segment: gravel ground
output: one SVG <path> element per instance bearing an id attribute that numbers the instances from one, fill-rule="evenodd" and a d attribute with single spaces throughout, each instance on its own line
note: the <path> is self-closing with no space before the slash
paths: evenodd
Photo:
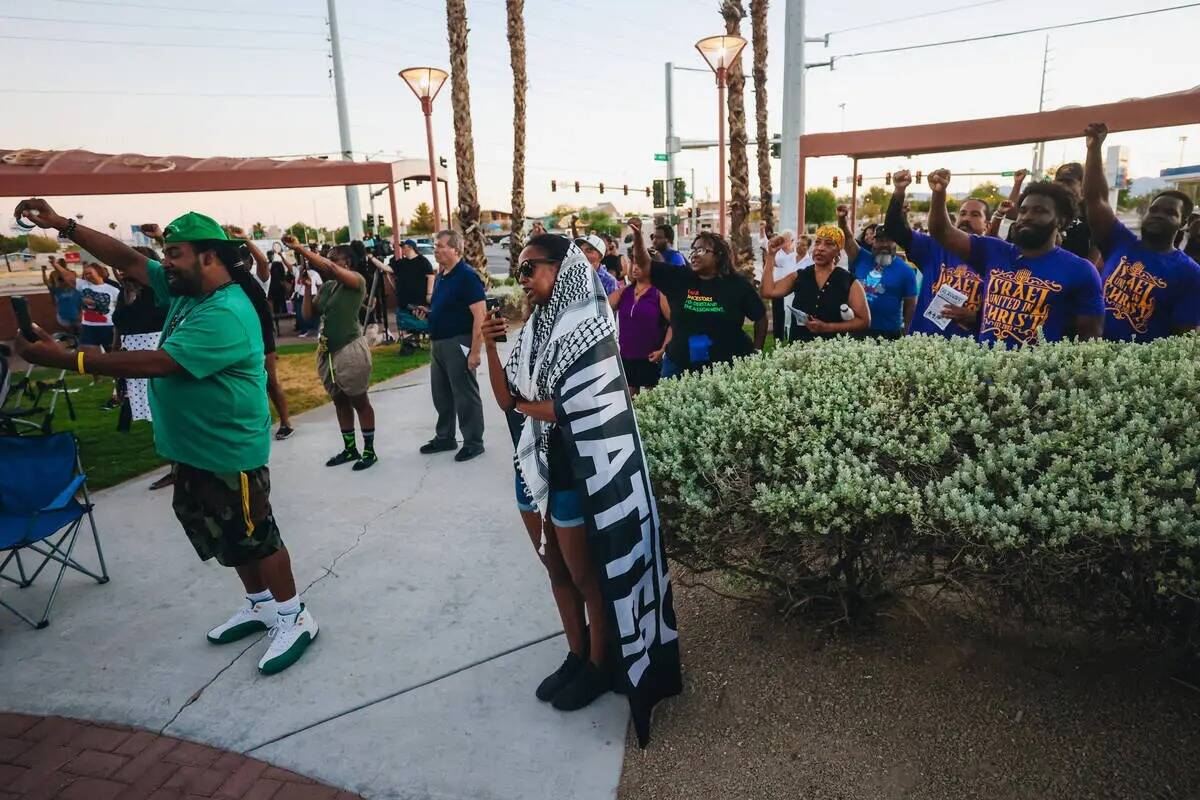
<path id="1" fill-rule="evenodd" d="M 684 692 L 656 709 L 651 745 L 642 752 L 630 736 L 618 798 L 623 800 L 801 798 L 816 800 L 1098 798 L 1200 800 L 1200 692 L 1173 680 L 1164 659 L 1133 652 L 1088 653 L 984 637 L 958 622 L 897 611 L 882 632 L 817 640 L 810 624 L 782 621 L 769 609 L 720 597 L 700 586 L 684 587 L 676 567 L 675 602 L 683 651 Z"/>

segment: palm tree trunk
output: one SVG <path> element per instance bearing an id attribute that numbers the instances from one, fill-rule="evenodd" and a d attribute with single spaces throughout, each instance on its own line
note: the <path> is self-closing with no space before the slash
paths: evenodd
<path id="1" fill-rule="evenodd" d="M 458 191 L 458 220 L 465 241 L 464 258 L 477 270 L 486 287 L 489 282 L 484 251 L 484 237 L 480 222 L 480 211 L 475 173 L 473 139 L 470 108 L 470 92 L 467 65 L 468 30 L 465 0 L 446 0 L 451 72 L 453 118 Z"/>
<path id="2" fill-rule="evenodd" d="M 507 32 L 513 76 L 513 168 L 511 197 L 512 203 L 512 219 L 509 248 L 510 274 L 515 277 L 523 240 L 525 161 L 526 115 L 526 91 L 527 87 L 525 27 L 523 19 L 524 0 L 506 0 L 507 14 Z"/>
<path id="3" fill-rule="evenodd" d="M 760 193 L 760 214 L 768 236 L 774 234 L 775 220 L 772 199 L 772 186 L 770 162 L 770 146 L 767 129 L 767 93 L 766 89 L 768 48 L 767 33 L 767 21 L 769 0 L 750 0 L 750 10 L 752 29 L 752 42 L 754 62 L 753 73 L 755 96 L 758 178 Z"/>
<path id="4" fill-rule="evenodd" d="M 747 138 L 744 97 L 744 74 L 740 58 L 727 70 L 728 121 L 729 137 L 730 225 L 730 243 L 736 268 L 748 275 L 753 276 L 754 259 L 749 230 L 749 202 Z M 727 34 L 740 35 L 740 21 L 746 16 L 742 0 L 723 0 L 720 10 L 725 21 Z"/>

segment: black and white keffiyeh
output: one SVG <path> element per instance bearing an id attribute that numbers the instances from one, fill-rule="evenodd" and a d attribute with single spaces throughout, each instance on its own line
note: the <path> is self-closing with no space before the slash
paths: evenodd
<path id="1" fill-rule="evenodd" d="M 536 308 L 519 332 L 505 367 L 510 388 L 523 400 L 534 402 L 550 399 L 567 371 L 577 359 L 600 341 L 617 333 L 613 316 L 599 278 L 577 246 L 572 243 L 559 269 L 550 300 L 546 305 Z M 549 491 L 549 441 L 555 424 L 526 417 L 517 446 L 515 461 L 530 495 L 530 500 L 542 515 L 546 513 Z"/>

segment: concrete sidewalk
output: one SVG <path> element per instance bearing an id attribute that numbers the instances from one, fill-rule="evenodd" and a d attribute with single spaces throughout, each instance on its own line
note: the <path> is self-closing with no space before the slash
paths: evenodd
<path id="1" fill-rule="evenodd" d="M 612 798 L 620 776 L 628 712 L 624 699 L 610 694 L 586 710 L 565 715 L 534 699 L 533 688 L 560 663 L 565 647 L 547 581 L 514 507 L 510 440 L 481 368 L 488 451 L 470 463 L 456 464 L 451 453 L 422 457 L 416 449 L 432 436 L 433 418 L 426 367 L 373 388 L 381 463 L 363 474 L 323 464 L 341 445 L 331 405 L 301 415 L 293 439 L 273 445 L 271 465 L 275 514 L 292 554 L 298 585 L 321 626 L 320 636 L 299 665 L 278 676 L 262 677 L 256 668 L 266 637 L 218 647 L 207 644 L 203 633 L 234 610 L 243 596 L 235 575 L 213 563 L 199 563 L 171 512 L 169 492 L 147 492 L 153 474 L 95 494 L 96 516 L 113 581 L 103 587 L 68 572 L 46 629 L 37 632 L 0 613 L 0 710 L 70 716 L 137 726 L 251 755 L 371 798 Z M 46 573 L 32 589 L 0 588 L 7 601 L 29 609 L 45 598 L 51 584 Z M 80 537 L 78 558 L 94 564 L 90 541 Z"/>

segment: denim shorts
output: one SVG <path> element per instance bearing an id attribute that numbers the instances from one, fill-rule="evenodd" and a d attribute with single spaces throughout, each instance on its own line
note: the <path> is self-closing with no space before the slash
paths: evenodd
<path id="1" fill-rule="evenodd" d="M 582 526 L 584 522 L 581 498 L 578 491 L 574 489 L 566 490 L 551 490 L 550 495 L 550 520 L 557 527 L 571 527 Z M 525 484 L 520 474 L 515 473 L 515 493 L 518 509 L 523 512 L 536 512 L 535 506 L 527 500 L 527 493 Z"/>

